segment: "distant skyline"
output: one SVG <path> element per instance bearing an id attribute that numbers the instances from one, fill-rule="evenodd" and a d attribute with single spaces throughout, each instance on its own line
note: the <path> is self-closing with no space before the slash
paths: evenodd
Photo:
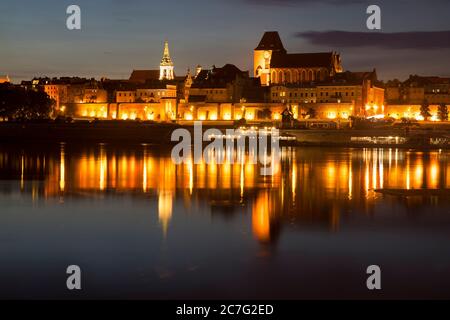
<path id="1" fill-rule="evenodd" d="M 14 82 L 41 76 L 57 77 L 70 76 L 122 79 L 128 78 L 133 69 L 158 69 L 162 55 L 164 41 L 168 39 L 176 75 L 184 75 L 189 67 L 193 72 L 197 63 L 206 68 L 231 63 L 244 70 L 253 70 L 253 51 L 265 31 L 278 31 L 288 52 L 308 52 L 337 51 L 341 53 L 345 70 L 358 71 L 368 71 L 377 68 L 379 79 L 407 78 L 410 74 L 450 76 L 450 0 L 382 1 L 347 0 L 185 0 L 148 1 L 142 0 L 98 0 L 94 1 L 80 0 L 18 0 L 0 3 L 0 74 L 8 74 Z M 370 31 L 366 29 L 366 7 L 371 4 L 378 4 L 382 10 L 382 31 Z M 80 5 L 82 12 L 82 31 L 70 31 L 66 29 L 66 7 L 71 4 Z"/>

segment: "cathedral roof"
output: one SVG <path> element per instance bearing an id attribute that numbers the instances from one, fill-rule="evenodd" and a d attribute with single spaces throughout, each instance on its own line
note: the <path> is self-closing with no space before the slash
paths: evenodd
<path id="1" fill-rule="evenodd" d="M 204 87 L 215 87 L 217 88 L 226 87 L 226 85 L 233 82 L 239 77 L 244 78 L 248 77 L 248 71 L 242 71 L 234 65 L 230 64 L 227 64 L 220 68 L 213 67 L 211 70 L 202 70 L 195 78 L 192 86 L 193 88 Z"/>
<path id="2" fill-rule="evenodd" d="M 346 71 L 340 73 L 336 73 L 332 79 L 328 84 L 331 85 L 338 85 L 340 84 L 345 85 L 350 84 L 355 85 L 359 85 L 363 83 L 364 81 L 369 80 L 373 83 L 371 84 L 377 84 L 378 82 L 376 70 L 375 69 L 371 71 L 357 72 Z"/>
<path id="3" fill-rule="evenodd" d="M 265 32 L 260 42 L 255 50 L 269 50 L 286 52 L 279 35 L 278 32 L 274 31 L 268 31 L 270 32 Z"/>
<path id="4" fill-rule="evenodd" d="M 271 68 L 297 68 L 318 67 L 330 68 L 333 64 L 333 52 L 311 53 L 289 54 L 280 53 L 274 52 L 272 56 L 270 64 Z"/>
<path id="5" fill-rule="evenodd" d="M 160 70 L 133 70 L 133 71 L 129 79 L 130 82 L 140 83 L 144 83 L 151 80 L 159 80 L 160 72 Z"/>

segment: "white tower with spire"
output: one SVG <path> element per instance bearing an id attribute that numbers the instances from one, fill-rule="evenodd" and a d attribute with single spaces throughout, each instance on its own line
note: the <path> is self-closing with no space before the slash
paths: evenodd
<path id="1" fill-rule="evenodd" d="M 159 79 L 162 80 L 173 80 L 174 78 L 174 66 L 172 61 L 170 57 L 169 50 L 168 42 L 166 41 L 165 40 L 163 57 L 160 66 L 160 75 Z"/>

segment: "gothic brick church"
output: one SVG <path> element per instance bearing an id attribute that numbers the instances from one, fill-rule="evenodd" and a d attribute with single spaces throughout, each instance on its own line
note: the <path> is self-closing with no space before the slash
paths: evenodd
<path id="1" fill-rule="evenodd" d="M 287 83 L 298 84 L 325 81 L 336 74 L 343 71 L 340 55 L 335 52 L 307 53 L 296 53 L 294 54 L 288 53 L 284 47 L 279 35 L 275 30 L 264 34 L 259 44 L 254 51 L 254 73 L 255 77 L 260 77 L 261 84 L 265 86 L 273 84 L 289 84 Z"/>

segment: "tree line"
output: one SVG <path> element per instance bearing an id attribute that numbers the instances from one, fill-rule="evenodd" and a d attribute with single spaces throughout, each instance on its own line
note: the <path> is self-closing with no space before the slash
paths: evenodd
<path id="1" fill-rule="evenodd" d="M 22 120 L 45 119 L 50 118 L 54 102 L 45 92 L 41 91 L 29 90 L 22 87 L 16 86 L 9 84 L 0 84 L 0 117 L 4 120 Z"/>

